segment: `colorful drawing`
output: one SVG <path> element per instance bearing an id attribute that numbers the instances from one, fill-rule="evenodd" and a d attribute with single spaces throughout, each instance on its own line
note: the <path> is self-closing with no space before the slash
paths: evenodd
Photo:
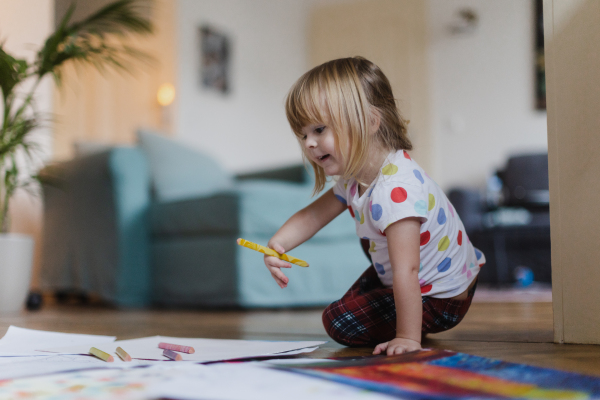
<path id="1" fill-rule="evenodd" d="M 291 366 L 283 366 L 277 367 L 370 390 L 412 399 L 486 399 L 495 398 L 518 399 L 588 399 L 600 397 L 600 378 L 555 370 L 505 362 L 497 360 L 448 351 L 426 349 L 421 351 L 395 356 L 374 357 L 369 359 L 330 364 Z"/>
<path id="2" fill-rule="evenodd" d="M 167 370 L 152 368 L 136 368 L 125 370 L 113 369 L 91 370 L 57 374 L 28 378 L 4 380 L 0 381 L 0 400 L 18 399 L 37 400 L 59 399 L 64 400 L 98 400 L 102 399 L 121 400 L 141 400 L 149 398 L 147 390 L 150 385 L 179 376 L 180 371 L 176 369 Z"/>

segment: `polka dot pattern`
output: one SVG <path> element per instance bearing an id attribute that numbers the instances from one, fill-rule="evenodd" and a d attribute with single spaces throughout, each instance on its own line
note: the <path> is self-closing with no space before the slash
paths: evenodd
<path id="1" fill-rule="evenodd" d="M 424 200 L 420 200 L 415 203 L 414 208 L 415 211 L 418 215 L 425 216 L 427 215 L 427 204 Z"/>
<path id="2" fill-rule="evenodd" d="M 475 252 L 477 260 L 480 260 L 482 257 L 482 253 L 477 249 L 475 249 Z"/>
<path id="3" fill-rule="evenodd" d="M 390 196 L 392 201 L 396 203 L 401 203 L 407 200 L 407 192 L 404 188 L 400 187 L 395 187 L 392 191 Z"/>
<path id="4" fill-rule="evenodd" d="M 396 165 L 392 164 L 389 164 L 382 168 L 382 174 L 384 175 L 388 175 L 388 176 L 396 174 L 398 172 L 398 168 Z"/>
<path id="5" fill-rule="evenodd" d="M 477 258 L 456 212 L 441 189 L 411 158 L 407 152 L 399 151 L 390 155 L 380 170 L 380 174 L 365 191 L 365 195 L 360 196 L 360 190 L 355 179 L 341 180 L 334 186 L 334 193 L 339 201 L 347 207 L 354 220 L 358 237 L 369 238 L 368 252 L 371 256 L 373 265 L 386 288 L 393 286 L 391 268 L 387 246 L 394 246 L 386 240 L 385 228 L 403 218 L 421 216 L 420 248 L 419 278 L 422 295 L 447 294 L 451 297 L 462 292 L 467 281 L 472 279 L 479 273 L 479 265 L 485 263 L 485 257 L 477 250 Z"/>
<path id="6" fill-rule="evenodd" d="M 446 223 L 447 219 L 445 212 L 443 208 L 440 208 L 440 212 L 439 210 L 437 221 L 439 225 L 442 225 Z"/>
<path id="7" fill-rule="evenodd" d="M 345 205 L 343 206 L 347 206 L 347 202 L 346 199 L 341 196 L 336 194 L 337 195 L 335 195 L 338 200 L 342 203 Z"/>
<path id="8" fill-rule="evenodd" d="M 413 173 L 417 179 L 422 183 L 420 184 L 424 184 L 424 182 L 425 182 L 419 170 L 415 169 L 414 171 L 413 169 Z"/>
<path id="9" fill-rule="evenodd" d="M 452 216 L 453 217 L 455 217 L 454 210 L 451 204 L 448 201 L 447 206 L 448 204 L 448 209 L 449 209 Z"/>
<path id="10" fill-rule="evenodd" d="M 448 236 L 445 236 L 441 238 L 438 243 L 438 251 L 446 251 L 448 248 L 450 244 L 450 240 L 449 240 Z"/>
<path id="11" fill-rule="evenodd" d="M 438 272 L 444 272 L 448 270 L 451 266 L 451 259 L 450 257 L 446 257 L 437 267 Z"/>
<path id="12" fill-rule="evenodd" d="M 428 196 L 429 203 L 428 206 L 428 211 L 431 211 L 435 206 L 435 197 L 434 195 L 430 193 Z"/>
<path id="13" fill-rule="evenodd" d="M 375 221 L 379 221 L 383 213 L 383 208 L 378 204 L 373 204 L 371 208 L 372 217 Z"/>
<path id="14" fill-rule="evenodd" d="M 425 245 L 430 241 L 431 235 L 429 231 L 426 231 L 420 234 L 420 246 L 424 246 Z"/>

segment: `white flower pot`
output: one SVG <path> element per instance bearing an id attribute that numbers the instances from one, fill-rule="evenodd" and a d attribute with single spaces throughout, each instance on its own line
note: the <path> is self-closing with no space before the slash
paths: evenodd
<path id="1" fill-rule="evenodd" d="M 20 234 L 0 234 L 0 315 L 17 313 L 22 310 L 29 292 L 31 277 L 34 246 L 34 241 L 32 237 Z"/>

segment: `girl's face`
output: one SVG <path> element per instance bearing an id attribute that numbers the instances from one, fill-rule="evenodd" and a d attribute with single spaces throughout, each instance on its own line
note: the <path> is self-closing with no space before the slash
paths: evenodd
<path id="1" fill-rule="evenodd" d="M 326 123 L 318 123 L 305 126 L 302 130 L 303 135 L 302 140 L 307 157 L 321 167 L 328 176 L 340 175 L 344 172 L 344 167 L 341 156 L 336 147 L 336 139 L 333 131 Z"/>

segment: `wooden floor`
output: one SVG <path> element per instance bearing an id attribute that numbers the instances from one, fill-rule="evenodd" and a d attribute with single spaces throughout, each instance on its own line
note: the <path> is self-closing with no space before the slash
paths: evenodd
<path id="1" fill-rule="evenodd" d="M 46 305 L 41 311 L 25 312 L 21 315 L 0 317 L 0 335 L 4 334 L 10 325 L 34 329 L 91 334 L 114 335 L 121 339 L 158 335 L 188 337 L 281 340 L 329 340 L 321 324 L 321 313 L 318 309 L 302 310 L 252 311 L 188 311 L 154 310 L 121 311 L 98 305 Z M 551 302 L 538 303 L 473 303 L 469 312 L 459 326 L 447 332 L 430 336 L 423 342 L 424 347 L 447 349 L 509 361 L 565 370 L 600 376 L 600 346 L 588 345 L 561 345 L 553 343 Z M 367 355 L 373 350 L 368 348 L 346 348 L 331 341 L 306 357 L 316 358 Z"/>

